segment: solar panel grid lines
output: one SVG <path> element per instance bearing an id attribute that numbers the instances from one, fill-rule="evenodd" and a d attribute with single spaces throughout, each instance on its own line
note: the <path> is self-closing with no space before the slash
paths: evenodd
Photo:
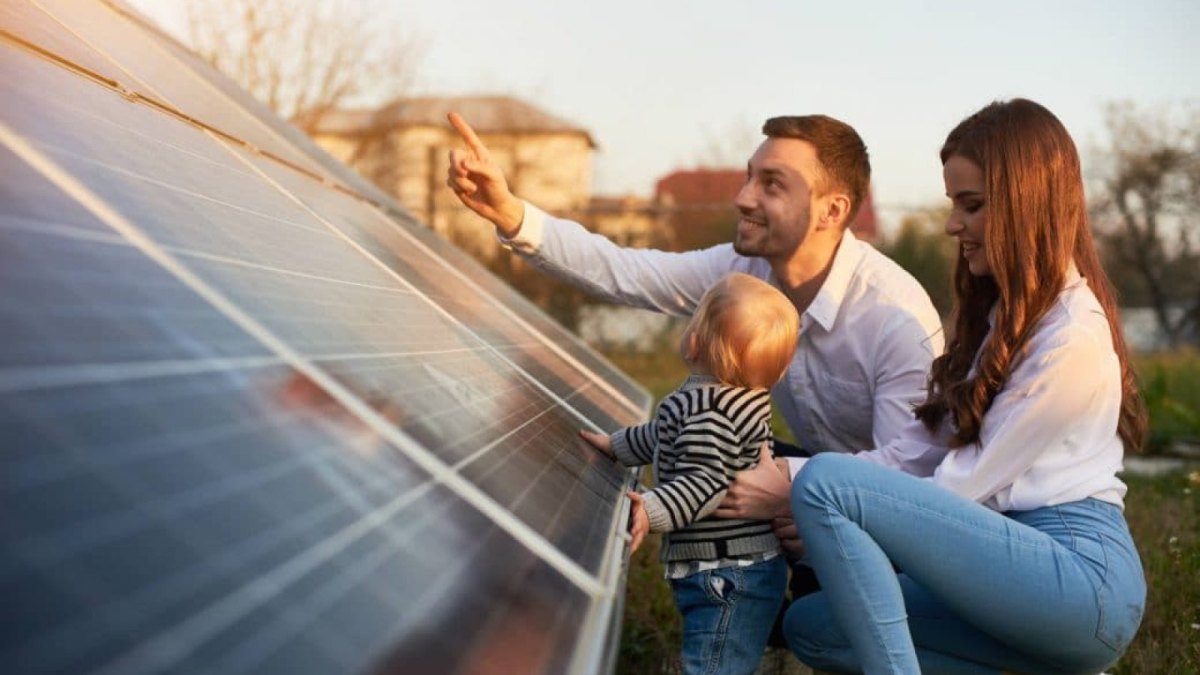
<path id="1" fill-rule="evenodd" d="M 611 547 L 597 575 L 602 581 L 608 595 L 606 602 L 592 602 L 584 618 L 580 634 L 620 634 L 622 629 L 623 611 L 623 597 L 619 592 L 631 554 L 627 545 Z M 568 673 L 590 673 L 602 669 L 606 665 L 610 670 L 615 662 L 618 645 L 617 640 L 606 644 L 595 642 L 582 642 L 573 654 Z M 612 518 L 605 528 L 605 532 L 616 532 L 620 541 L 627 543 L 632 540 L 626 528 L 632 507 L 630 500 L 622 499 L 612 514 Z M 638 469 L 631 469 L 632 484 L 636 485 Z"/>
<path id="2" fill-rule="evenodd" d="M 455 315 L 445 309 L 441 303 L 436 302 L 389 266 L 384 264 L 367 249 L 346 234 L 335 224 L 324 218 L 317 212 L 309 209 L 313 216 L 328 226 L 332 232 L 342 237 L 345 242 L 386 273 L 392 276 L 423 300 L 433 309 L 443 315 L 449 320 L 463 327 L 465 331 L 477 338 L 503 360 L 528 379 L 531 384 L 544 392 L 561 406 L 574 414 L 584 424 L 598 430 L 593 421 L 566 402 L 563 398 L 506 356 L 501 349 L 479 336 Z M 261 172 L 263 179 L 278 187 L 281 191 L 295 199 L 298 204 L 305 205 L 304 201 L 275 181 L 267 173 Z M 254 165 L 243 157 L 243 161 L 247 161 L 247 165 L 254 169 Z M 627 405 L 632 406 L 632 402 L 625 401 Z M 482 297 L 486 297 L 479 288 Z"/>
<path id="3" fill-rule="evenodd" d="M 566 358 L 570 359 L 570 354 L 562 353 L 562 355 Z M 601 386 L 607 386 L 607 384 L 601 381 Z"/>
<path id="4" fill-rule="evenodd" d="M 57 178 L 60 183 L 66 182 L 68 191 L 75 193 L 76 198 L 87 204 L 100 216 L 107 219 L 111 219 L 110 225 L 114 224 L 134 241 L 148 247 L 152 257 L 158 259 L 161 265 L 164 261 L 167 267 L 176 267 L 166 255 L 161 253 L 155 255 L 153 245 L 145 241 L 139 233 L 122 220 L 119 215 L 109 211 L 103 203 L 95 199 L 93 195 L 89 195 L 84 187 L 73 183 L 69 176 L 62 175 L 55 166 L 43 157 L 39 157 L 33 148 L 23 143 L 19 138 L 15 137 L 8 128 L 0 124 L 0 139 L 11 148 L 15 149 L 34 165 L 53 176 L 57 174 Z M 184 270 L 175 270 L 177 275 L 186 279 L 190 276 Z M 224 303 L 217 299 L 209 296 L 209 301 L 220 307 Z M 595 593 L 594 582 L 589 579 L 591 587 L 590 592 Z M 325 387 L 336 387 L 336 384 L 328 383 Z M 500 519 L 493 516 L 493 520 L 498 520 L 503 519 L 503 511 Z M 385 436 L 387 427 L 384 422 Z M 201 295 L 208 295 L 202 291 Z"/>
<path id="5" fill-rule="evenodd" d="M 67 66 L 81 70 L 89 77 L 97 78 L 115 87 L 118 80 L 110 76 L 114 73 L 114 64 L 98 52 L 80 41 L 64 36 L 59 23 L 55 22 L 30 0 L 7 0 L 0 4 L 0 35 L 35 49 Z"/>
<path id="6" fill-rule="evenodd" d="M 383 269 L 396 276 L 397 257 L 410 266 L 410 277 L 421 276 L 422 260 L 427 260 L 443 285 L 447 285 L 446 274 L 457 284 L 431 293 L 428 286 L 418 289 L 409 277 L 400 279 L 407 285 L 428 298 L 432 305 L 461 323 L 464 317 L 490 313 L 498 314 L 503 320 L 492 319 L 465 327 L 475 333 L 477 325 L 503 326 L 511 321 L 523 335 L 531 335 L 574 369 L 591 374 L 591 383 L 604 389 L 637 418 L 645 414 L 645 402 L 637 403 L 594 374 L 592 370 L 545 336 L 503 303 L 495 301 L 490 292 L 481 287 L 404 228 L 399 227 L 367 202 L 352 203 L 340 195 L 327 195 L 298 188 L 295 181 L 305 180 L 301 177 L 290 177 L 268 165 L 237 153 L 244 161 L 300 204 L 306 205 L 317 215 L 317 204 L 308 203 L 299 195 L 306 194 L 325 199 L 321 212 L 342 215 L 337 223 L 331 218 L 320 218 L 333 230 L 339 233 L 353 246 Z M 449 312 L 447 308 L 467 300 L 475 300 L 470 312 Z M 361 220 L 353 223 L 345 212 L 347 205 L 361 210 Z M 505 348 L 506 340 L 483 340 L 499 352 Z M 341 208 L 327 203 L 329 199 L 342 199 L 345 203 Z M 365 229 L 371 226 L 386 228 L 382 231 L 376 230 L 374 239 Z M 393 263 L 384 263 L 384 256 Z"/>
<path id="7" fill-rule="evenodd" d="M 647 392 L 609 364 L 593 357 L 594 353 L 580 338 L 534 308 L 532 303 L 482 268 L 472 264 L 467 254 L 438 238 L 425 228 L 396 228 L 424 253 L 482 297 L 491 297 L 497 300 L 491 307 L 505 316 L 514 324 L 538 337 L 548 348 L 561 355 L 580 370 L 590 374 L 598 385 L 615 392 L 615 396 L 626 401 L 626 406 L 639 418 L 644 417 L 649 409 L 650 401 Z M 574 352 L 564 347 L 564 343 L 576 348 Z"/>
<path id="8" fill-rule="evenodd" d="M 394 515 L 425 495 L 425 491 L 413 490 L 397 497 L 380 509 L 340 530 L 333 536 L 269 572 L 245 583 L 234 593 L 210 605 L 203 611 L 161 632 L 97 671 L 98 675 L 108 673 L 117 674 L 150 673 L 171 667 L 218 632 L 262 602 L 342 552 L 369 531 L 382 526 Z"/>
<path id="9" fill-rule="evenodd" d="M 385 196 L 380 198 L 377 188 L 354 174 L 349 174 L 347 180 L 355 186 L 355 190 L 341 190 L 379 209 L 381 203 L 390 201 Z M 548 329 L 560 340 L 567 341 L 584 352 L 591 352 L 589 348 L 576 336 L 564 330 L 552 322 L 541 322 L 538 330 L 533 330 L 535 335 L 545 340 L 543 333 Z M 326 155 L 312 144 L 307 138 L 287 127 L 279 131 L 294 142 L 311 149 L 311 154 L 328 159 Z M 433 257 L 453 274 L 462 275 L 462 271 L 455 265 L 449 264 L 447 257 L 459 252 L 441 243 L 442 245 Z M 228 95 L 252 105 L 258 102 L 247 99 L 244 92 L 229 89 L 224 80 L 215 80 L 214 84 Z M 168 48 L 180 59 L 194 59 L 194 56 L 185 52 L 170 38 L 162 35 L 160 31 L 156 31 Z M 628 379 L 611 369 L 611 365 L 602 369 L 606 377 L 597 378 L 601 387 L 608 387 L 607 378 L 617 377 L 629 383 Z M 649 402 L 642 391 L 634 407 L 638 417 L 646 413 Z M 508 290 L 508 303 L 499 304 L 500 309 L 511 312 L 507 304 L 520 302 L 524 299 Z M 562 351 L 554 341 L 547 340 L 547 346 L 559 350 L 564 358 L 574 361 L 574 357 L 568 352 Z M 135 14 L 117 2 L 110 1 L 106 3 L 120 13 Z M 411 239 L 415 233 L 427 233 L 423 227 L 414 230 L 410 229 L 405 232 Z M 594 363 L 584 366 L 575 362 L 585 370 L 594 369 L 596 365 L 604 366 L 604 364 Z M 517 321 L 524 322 L 527 318 L 512 314 Z M 400 214 L 404 220 L 410 221 L 408 214 Z M 336 164 L 335 169 L 343 169 L 340 174 L 344 172 L 344 167 Z M 395 223 L 388 220 L 388 225 L 394 227 Z M 476 286 L 476 291 L 482 291 L 481 287 Z"/>
<path id="10" fill-rule="evenodd" d="M 255 358 L 266 351 L 221 320 L 212 321 L 207 308 L 189 290 L 155 273 L 159 268 L 112 235 L 102 236 L 83 210 L 62 209 L 62 217 L 73 224 L 38 229 L 38 209 L 25 208 L 31 199 L 37 202 L 48 196 L 39 178 L 8 151 L 0 149 L 0 166 L 4 167 L 4 180 L 0 182 L 0 204 L 13 215 L 0 215 L 0 286 L 8 290 L 0 296 L 0 372 L 0 389 L 9 391 L 56 382 L 67 387 L 73 379 L 112 378 L 126 366 L 145 369 L 148 361 L 162 362 L 168 369 L 181 367 L 180 361 Z M 103 313 L 95 308 L 103 303 Z"/>
<path id="11" fill-rule="evenodd" d="M 332 185 L 332 189 L 349 194 L 372 204 L 389 210 L 399 218 L 411 221 L 412 217 L 376 186 L 328 154 L 305 134 L 277 117 L 267 106 L 236 85 L 233 81 L 218 72 L 136 10 L 119 0 L 100 0 L 111 10 L 138 27 L 155 40 L 181 64 L 197 76 L 206 80 L 213 89 L 217 90 L 229 100 L 272 130 L 274 134 L 315 161 L 341 182 L 329 181 L 328 176 L 319 177 L 326 186 Z M 227 138 L 234 138 L 226 133 L 222 135 Z M 304 170 L 307 175 L 318 176 Z"/>
<path id="12" fill-rule="evenodd" d="M 127 88 L 139 94 L 146 93 L 149 100 L 161 102 L 167 107 L 233 138 L 238 138 L 289 165 L 309 173 L 333 179 L 320 165 L 279 136 L 272 128 L 244 112 L 206 79 L 196 76 L 192 70 L 177 68 L 174 56 L 153 39 L 131 25 L 112 8 L 102 3 L 73 0 L 31 0 L 35 5 L 82 42 L 105 56 L 113 66 L 116 82 L 133 82 Z"/>
<path id="13" fill-rule="evenodd" d="M 420 466 L 486 513 L 499 525 L 528 546 L 583 589 L 593 594 L 599 591 L 599 584 L 594 578 L 485 494 L 450 470 L 440 460 L 395 427 L 336 380 L 310 362 L 275 335 L 159 247 L 139 229 L 101 200 L 84 186 L 0 122 L 0 142 L 5 144 L 132 243 L 139 249 L 273 351 L 278 354 L 295 369 L 315 382 L 375 431 L 401 449 Z"/>
<path id="14" fill-rule="evenodd" d="M 144 93 L 153 89 L 149 86 L 101 55 L 79 39 L 62 40 L 62 32 L 47 31 L 37 35 L 35 43 L 0 27 L 0 38 L 36 53 L 116 91 L 129 100 L 140 103 L 189 123 L 235 141 L 242 142 L 251 147 L 249 142 L 241 141 L 223 129 L 214 127 L 200 119 L 190 116 L 159 98 L 157 93 Z M 33 11 L 47 20 L 52 20 L 29 0 L 8 0 L 2 9 L 7 11 L 0 14 L 1 25 L 14 25 L 15 20 L 29 17 Z M 319 176 L 314 168 L 297 163 L 297 159 L 280 156 L 267 151 L 261 152 L 299 172 Z M 61 49 L 74 56 L 66 58 L 55 51 L 46 49 L 44 41 L 48 41 L 55 50 Z M 345 186 L 334 182 L 326 175 L 321 179 L 333 185 L 335 189 L 348 190 Z"/>
<path id="15" fill-rule="evenodd" d="M 137 464 L 132 465 L 127 461 L 123 461 L 118 464 L 113 464 L 110 462 L 105 466 L 95 466 L 93 471 L 96 478 L 101 477 L 106 477 L 111 485 L 113 480 L 121 484 L 136 485 L 128 483 L 128 479 L 137 476 L 145 471 L 146 462 L 144 460 Z M 204 383 L 193 378 L 193 380 L 177 380 L 167 382 L 173 385 L 169 389 L 165 389 L 161 386 L 157 386 L 153 388 L 141 387 L 139 389 L 155 392 L 161 397 L 169 392 L 174 392 L 180 394 L 189 394 L 195 392 L 203 392 L 203 387 L 197 388 L 195 384 L 202 384 Z M 123 389 L 117 389 L 111 387 L 106 388 L 107 392 L 114 394 L 123 394 L 114 399 L 113 396 L 108 396 L 109 403 L 104 405 L 104 401 L 96 398 L 84 399 L 83 400 L 77 399 L 79 402 L 90 401 L 92 405 L 102 406 L 111 410 L 120 410 L 122 399 L 128 400 L 126 395 L 121 393 L 131 393 L 138 389 L 132 389 L 128 386 Z M 87 485 L 90 490 L 97 485 L 96 480 L 89 480 L 89 482 L 79 483 L 80 482 L 63 484 L 61 488 L 70 488 L 74 485 L 74 498 L 80 501 L 80 506 L 87 506 L 93 509 L 99 508 L 103 509 L 102 504 L 98 504 L 95 500 L 89 500 L 88 495 L 88 491 L 81 491 L 77 489 Z M 56 521 L 61 522 L 62 525 L 70 525 L 72 521 L 71 519 L 64 520 L 54 512 L 44 512 L 44 510 L 36 510 L 27 513 L 34 522 L 43 522 L 42 527 L 51 528 L 59 526 L 52 526 L 46 518 L 53 515 Z M 194 446 L 193 442 L 186 446 L 178 449 L 168 448 L 163 448 L 170 451 L 173 456 L 164 456 L 164 459 L 173 460 L 168 462 L 157 462 L 163 468 L 171 468 L 179 465 L 179 460 L 183 458 L 178 454 L 181 450 L 187 450 L 188 447 Z M 187 520 L 188 527 L 183 530 L 168 531 L 167 534 L 178 533 L 183 533 L 189 536 L 194 536 L 201 531 L 197 529 L 201 523 L 194 516 Z M 72 573 L 66 576 L 71 579 L 84 578 L 91 572 L 95 571 L 95 567 L 83 567 L 81 568 L 77 565 Z M 28 549 L 28 546 L 22 542 L 28 542 L 28 538 L 18 538 L 11 549 L 7 550 L 6 558 L 10 554 Z M 155 494 L 160 494 L 163 484 L 161 471 L 157 471 L 159 479 L 156 482 L 144 483 L 145 486 L 151 486 L 156 489 Z M 203 462 L 210 461 L 215 456 L 210 452 L 206 452 L 201 454 L 192 454 L 193 458 Z M 14 507 L 26 507 L 31 508 L 36 506 L 35 502 L 31 504 L 27 496 L 24 500 L 16 502 L 8 502 Z M 134 558 L 134 560 L 126 561 L 122 567 L 137 569 L 145 565 L 137 565 L 141 558 Z M 231 460 L 237 460 L 249 470 L 254 467 L 246 464 L 240 459 L 238 455 L 231 455 L 225 454 L 226 461 Z M 6 489 L 5 495 L 7 500 L 20 494 L 17 488 Z M 220 529 L 213 532 L 221 532 L 223 537 L 229 526 L 235 524 L 236 520 L 232 522 L 222 522 Z M 150 558 L 150 567 L 157 570 L 158 572 L 162 572 L 162 566 L 154 562 L 154 558 Z M 65 645 L 61 642 L 53 646 L 55 652 L 61 652 Z M 201 442 L 208 443 L 213 438 L 206 438 L 206 440 L 199 440 L 199 438 L 188 438 L 188 441 Z M 143 508 L 146 504 L 136 501 L 131 502 L 133 508 Z M 156 401 L 156 405 L 161 407 L 170 405 L 170 401 Z M 56 505 L 56 510 L 61 513 L 62 507 L 68 505 L 59 501 Z M 10 510 L 10 518 L 14 518 L 18 513 L 23 513 L 18 510 Z M 79 515 L 86 519 L 91 519 L 91 515 L 84 515 L 87 513 L 80 510 Z M 44 501 L 44 497 L 40 502 L 45 503 L 49 506 L 55 506 L 55 502 L 51 501 Z M 52 480 L 57 477 L 41 476 L 43 484 L 47 479 Z M 91 462 L 92 455 L 90 454 L 81 459 Z M 36 486 L 24 485 L 27 493 L 29 489 L 36 489 Z M 240 478 L 236 472 L 230 472 L 230 477 L 235 478 Z M 126 598 L 125 593 L 116 593 L 115 597 Z M 73 413 L 68 419 L 78 419 L 77 413 Z M 29 404 L 36 405 L 42 405 L 35 401 L 29 401 Z M 161 556 L 164 551 L 160 548 L 156 554 Z M 283 459 L 290 460 L 290 456 L 283 455 Z M 35 496 L 39 492 L 32 492 L 29 496 Z M 58 567 L 50 567 L 45 569 L 58 569 Z M 11 404 L 11 401 L 6 401 L 6 406 Z M 101 419 L 97 419 L 96 424 L 101 423 Z M 112 425 L 108 425 L 108 429 L 113 430 Z M 46 490 L 41 490 L 43 498 Z M 0 411 L 4 411 L 4 407 L 0 406 Z M 11 422 L 6 413 L 7 422 Z M 6 525 L 13 525 L 12 520 Z M 222 378 L 217 381 L 223 381 L 227 378 Z M 156 577 L 145 577 L 149 579 L 153 579 Z M 295 472 L 292 472 L 293 476 L 297 476 Z M 244 511 L 241 516 L 246 516 Z M 5 427 L 11 429 L 11 425 Z M 217 449 L 216 445 L 211 449 Z M 331 459 L 337 459 L 336 455 Z M 60 411 L 61 414 L 67 411 Z M 245 500 L 242 501 L 245 507 Z M 68 437 L 66 441 L 71 441 Z M 150 521 L 146 521 L 147 526 Z M 11 534 L 11 532 L 6 532 L 6 534 Z M 113 548 L 109 544 L 108 548 Z M 92 560 L 93 556 L 87 560 Z M 278 514 L 282 517 L 283 513 Z M 70 538 L 66 538 L 70 542 Z M 91 565 L 95 565 L 94 561 Z M 11 538 L 6 536 L 6 539 Z M 145 503 L 152 503 L 152 501 Z"/>
<path id="16" fill-rule="evenodd" d="M 0 427 L 9 446 L 2 455 L 0 590 L 25 610 L 18 619 L 0 610 L 0 661 L 31 672 L 131 667 L 140 672 L 211 670 L 226 672 L 444 672 L 481 659 L 523 672 L 595 672 L 612 666 L 628 504 L 620 497 L 631 478 L 585 447 L 575 434 L 579 426 L 606 428 L 641 420 L 649 397 L 575 339 L 345 169 L 161 35 L 130 22 L 117 1 L 75 12 L 73 2 L 16 0 L 0 9 L 0 204 L 0 281 L 32 289 L 32 296 L 0 298 Z M 485 613 L 468 609 L 480 588 L 490 597 Z M 325 168 L 323 173 L 283 158 L 290 154 Z M 198 81 L 199 101 L 177 83 Z M 285 153 L 255 151 L 282 142 Z"/>
<path id="17" fill-rule="evenodd" d="M 418 227 L 404 228 L 406 235 L 418 241 L 442 262 L 496 298 L 505 309 L 518 315 L 523 325 L 536 334 L 545 335 L 557 350 L 567 352 L 573 360 L 578 362 L 582 369 L 621 393 L 624 398 L 633 402 L 639 418 L 644 418 L 648 413 L 651 402 L 648 392 L 597 355 L 581 339 L 535 308 L 532 303 L 486 270 L 473 264 L 468 254 L 456 248 L 427 229 Z"/>
<path id="18" fill-rule="evenodd" d="M 94 363 L 66 366 L 44 366 L 4 369 L 4 380 L 0 382 L 0 393 L 13 393 L 48 388 L 58 388 L 100 383 L 193 374 L 224 370 L 241 370 L 282 363 L 282 359 L 275 357 L 246 357 L 242 358 L 215 358 L 204 360 L 189 360 L 111 363 Z"/>

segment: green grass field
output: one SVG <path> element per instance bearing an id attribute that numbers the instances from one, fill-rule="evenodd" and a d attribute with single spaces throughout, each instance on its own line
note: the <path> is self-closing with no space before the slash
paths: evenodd
<path id="1" fill-rule="evenodd" d="M 1150 478 L 1129 476 L 1126 514 L 1143 562 L 1148 584 L 1147 612 L 1135 641 L 1112 673 L 1124 675 L 1200 673 L 1200 472 L 1187 473 L 1177 472 L 1164 477 Z"/>
<path id="2" fill-rule="evenodd" d="M 1111 675 L 1176 674 L 1200 675 L 1200 472 L 1183 471 L 1157 477 L 1125 476 L 1129 489 L 1126 514 L 1145 567 L 1149 590 L 1146 615 L 1134 642 Z M 628 575 L 623 631 L 617 673 L 670 673 L 679 648 L 680 622 L 657 560 L 658 540 L 653 535 L 632 559 Z M 1196 424 L 1200 403 L 1200 355 L 1193 351 L 1137 359 L 1151 415 L 1153 451 L 1161 451 L 1177 439 L 1200 438 Z M 613 355 L 614 362 L 653 392 L 656 399 L 673 389 L 687 373 L 673 351 L 656 355 Z"/>
<path id="3" fill-rule="evenodd" d="M 1142 382 L 1142 388 L 1151 419 L 1151 431 L 1147 449 L 1148 453 L 1155 454 L 1168 451 L 1173 442 L 1182 441 L 1200 443 L 1200 352 L 1193 350 L 1182 350 L 1176 352 L 1143 357 L 1134 361 Z"/>

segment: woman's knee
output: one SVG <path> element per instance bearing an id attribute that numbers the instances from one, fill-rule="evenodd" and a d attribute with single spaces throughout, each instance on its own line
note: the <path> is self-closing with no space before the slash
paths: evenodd
<path id="1" fill-rule="evenodd" d="M 852 475 L 854 468 L 862 468 L 862 462 L 844 453 L 828 452 L 816 455 L 807 461 L 793 481 L 791 492 L 792 505 L 795 509 L 806 508 L 824 508 L 836 495 L 837 489 L 846 485 L 848 476 Z"/>

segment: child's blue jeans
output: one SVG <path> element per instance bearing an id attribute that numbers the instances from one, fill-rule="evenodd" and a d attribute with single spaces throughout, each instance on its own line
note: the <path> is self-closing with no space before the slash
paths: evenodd
<path id="1" fill-rule="evenodd" d="M 1019 512 L 998 513 L 922 479 L 847 456 L 831 453 L 815 456 L 795 478 L 791 503 L 808 560 L 815 568 L 823 591 L 794 601 L 787 612 L 784 629 L 788 642 L 801 660 L 816 668 L 841 672 L 892 673 L 995 673 L 1001 670 L 1029 673 L 1098 673 L 1114 662 L 1133 638 L 1142 617 L 1146 591 L 1141 564 L 1119 506 L 1091 499 Z"/>
<path id="2" fill-rule="evenodd" d="M 769 560 L 744 567 L 724 568 L 701 572 L 670 582 L 683 622 L 682 666 L 684 675 L 749 675 L 757 668 L 784 597 L 787 581 L 787 565 L 783 554 Z"/>

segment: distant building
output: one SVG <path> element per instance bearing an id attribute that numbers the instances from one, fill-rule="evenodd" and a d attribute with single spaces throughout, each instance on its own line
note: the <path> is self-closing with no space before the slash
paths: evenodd
<path id="1" fill-rule="evenodd" d="M 587 212 L 581 218 L 591 230 L 606 236 L 621 246 L 644 248 L 673 249 L 674 243 L 667 221 L 668 210 L 656 201 L 636 196 L 618 197 L 594 197 L 590 200 Z"/>
<path id="2" fill-rule="evenodd" d="M 490 258 L 496 250 L 493 230 L 468 211 L 445 185 L 450 149 L 464 147 L 445 117 L 451 110 L 461 113 L 475 129 L 502 170 L 513 192 L 550 212 L 575 217 L 586 215 L 591 199 L 591 160 L 596 144 L 588 131 L 521 100 L 505 96 L 400 98 L 376 110 L 334 110 L 323 119 L 313 137 L 322 147 L 391 194 L 419 220 L 478 256 Z"/>
<path id="3" fill-rule="evenodd" d="M 746 169 L 730 169 L 699 168 L 686 170 L 677 170 L 661 178 L 656 182 L 654 194 L 656 200 L 669 202 L 679 207 L 722 209 L 734 213 L 733 201 L 746 179 Z"/>

